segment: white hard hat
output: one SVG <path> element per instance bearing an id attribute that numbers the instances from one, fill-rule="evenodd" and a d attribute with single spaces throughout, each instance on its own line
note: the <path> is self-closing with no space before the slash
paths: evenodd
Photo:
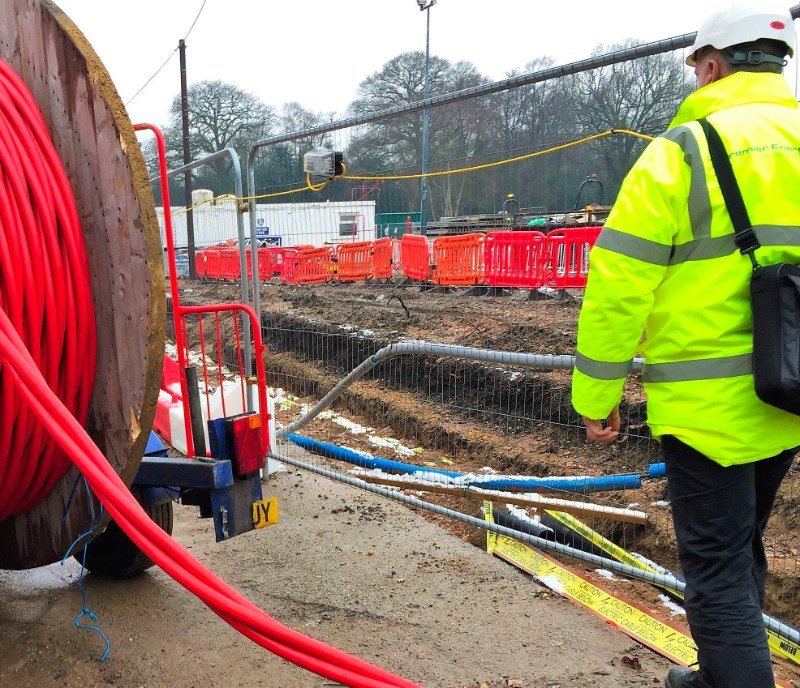
<path id="1" fill-rule="evenodd" d="M 710 46 L 721 50 L 740 44 L 765 39 L 770 39 L 782 42 L 788 47 L 788 56 L 794 55 L 796 38 L 793 19 L 788 11 L 778 11 L 768 12 L 751 8 L 739 7 L 718 12 L 709 17 L 697 32 L 695 40 L 685 61 L 688 66 L 695 66 L 694 55 L 699 49 Z"/>

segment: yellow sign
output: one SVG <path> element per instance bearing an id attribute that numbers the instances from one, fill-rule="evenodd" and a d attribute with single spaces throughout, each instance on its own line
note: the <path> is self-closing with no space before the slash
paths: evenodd
<path id="1" fill-rule="evenodd" d="M 550 557 L 515 539 L 487 531 L 487 551 L 524 570 L 549 588 L 587 608 L 614 626 L 661 654 L 684 666 L 693 665 L 697 660 L 696 646 L 689 633 L 664 620 L 658 619 L 629 601 L 617 597 L 608 591 L 566 568 Z M 792 652 L 798 648 L 791 642 L 768 633 L 771 648 L 776 655 L 796 660 L 797 655 Z M 558 517 L 565 514 L 560 514 L 556 517 L 571 528 L 579 524 L 583 526 L 581 534 L 596 545 L 608 551 L 601 543 L 604 538 L 578 521 L 568 524 Z M 486 520 L 493 523 L 491 503 L 485 503 L 484 510 Z M 612 556 L 625 551 L 606 540 L 607 545 L 618 550 Z M 775 685 L 784 688 L 791 685 L 779 680 Z M 648 570 L 654 570 L 642 562 L 638 562 L 639 567 Z"/>
<path id="2" fill-rule="evenodd" d="M 278 501 L 276 496 L 256 501 L 252 505 L 252 515 L 254 528 L 257 529 L 278 523 L 279 519 Z"/>
<path id="3" fill-rule="evenodd" d="M 576 518 L 568 514 L 556 511 L 546 510 L 548 514 L 617 560 L 632 567 L 651 572 L 658 572 L 654 568 L 646 564 L 604 537 Z M 777 656 L 787 659 L 796 664 L 800 664 L 800 646 L 788 639 L 779 636 L 767 629 L 768 640 L 771 651 Z M 682 597 L 677 591 L 671 591 L 677 596 Z"/>
<path id="4" fill-rule="evenodd" d="M 589 609 L 629 635 L 676 662 L 687 666 L 696 662 L 696 646 L 688 635 L 667 622 L 658 619 L 629 602 L 622 600 L 577 574 L 564 568 L 552 559 L 517 541 L 502 535 L 489 534 L 496 541 L 491 545 L 493 553 L 529 573 L 548 587 Z"/>

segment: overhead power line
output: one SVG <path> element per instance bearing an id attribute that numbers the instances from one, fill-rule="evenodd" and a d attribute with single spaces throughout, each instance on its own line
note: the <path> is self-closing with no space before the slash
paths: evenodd
<path id="1" fill-rule="evenodd" d="M 167 65 L 177 51 L 177 47 L 172 50 L 166 59 L 158 69 L 147 80 L 125 104 L 126 107 L 132 103 L 135 99 L 155 78 Z M 196 16 L 183 39 L 184 43 L 188 36 L 190 35 L 201 15 L 208 0 L 204 0 Z"/>

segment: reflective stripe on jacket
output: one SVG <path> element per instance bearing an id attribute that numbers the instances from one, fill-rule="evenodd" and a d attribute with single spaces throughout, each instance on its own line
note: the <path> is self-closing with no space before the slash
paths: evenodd
<path id="1" fill-rule="evenodd" d="M 590 258 L 589 279 L 579 320 L 576 369 L 573 376 L 572 403 L 579 414 L 594 419 L 606 418 L 619 400 L 632 357 L 641 351 L 645 358 L 644 380 L 648 409 L 648 422 L 654 435 L 672 434 L 722 465 L 732 465 L 766 458 L 800 444 L 800 418 L 761 402 L 755 395 L 752 374 L 752 333 L 749 294 L 750 260 L 736 250 L 733 230 L 709 157 L 707 144 L 697 119 L 706 116 L 723 138 L 754 229 L 762 247 L 755 254 L 762 264 L 800 260 L 800 109 L 782 75 L 739 72 L 695 91 L 684 102 L 667 131 L 652 141 L 628 174 Z"/>

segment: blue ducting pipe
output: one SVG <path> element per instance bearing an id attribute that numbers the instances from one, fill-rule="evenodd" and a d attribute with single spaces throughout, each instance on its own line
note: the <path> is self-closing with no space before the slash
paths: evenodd
<path id="1" fill-rule="evenodd" d="M 285 437 L 303 448 L 326 457 L 341 460 L 368 469 L 377 469 L 404 474 L 418 472 L 432 473 L 454 478 L 459 477 L 460 473 L 413 465 L 381 458 L 371 457 L 366 457 L 361 453 L 329 443 L 294 434 L 287 434 Z"/>
<path id="2" fill-rule="evenodd" d="M 650 464 L 648 468 L 648 472 L 647 477 L 653 479 L 666 477 L 666 470 L 665 463 L 657 463 L 655 464 Z"/>
<path id="3" fill-rule="evenodd" d="M 588 476 L 520 479 L 502 479 L 487 481 L 475 481 L 474 486 L 486 489 L 517 492 L 524 491 L 535 491 L 539 489 L 556 490 L 583 493 L 632 489 L 638 489 L 642 487 L 640 474 L 619 474 L 607 476 L 594 477 Z"/>
<path id="4" fill-rule="evenodd" d="M 478 479 L 465 482 L 464 485 L 489 490 L 528 492 L 534 492 L 542 490 L 556 490 L 580 493 L 586 493 L 641 488 L 641 477 L 638 473 L 595 477 L 564 477 L 484 480 Z M 358 452 L 325 442 L 295 434 L 287 434 L 285 437 L 304 449 L 326 457 L 344 461 L 366 469 L 378 469 L 388 472 L 406 474 L 421 473 L 436 474 L 455 479 L 466 477 L 463 473 L 455 472 L 372 457 L 367 457 Z"/>

